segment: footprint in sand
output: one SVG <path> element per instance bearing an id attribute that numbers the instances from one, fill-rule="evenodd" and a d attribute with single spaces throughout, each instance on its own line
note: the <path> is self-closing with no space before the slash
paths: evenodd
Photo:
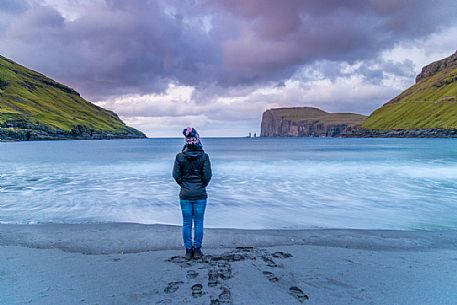
<path id="1" fill-rule="evenodd" d="M 266 271 L 261 272 L 264 274 L 269 281 L 273 282 L 277 282 L 279 280 L 272 272 Z"/>
<path id="2" fill-rule="evenodd" d="M 288 258 L 292 257 L 292 254 L 286 252 L 278 251 L 280 252 L 275 252 L 271 254 L 273 257 L 278 258 Z"/>
<path id="3" fill-rule="evenodd" d="M 273 268 L 278 267 L 278 264 L 275 263 L 271 257 L 264 255 L 262 256 L 261 257 L 264 262 L 265 262 L 268 267 L 272 267 Z"/>
<path id="4" fill-rule="evenodd" d="M 218 299 L 221 305 L 222 304 L 232 304 L 231 293 L 229 288 L 225 287 L 221 287 L 222 292 L 219 294 Z"/>
<path id="5" fill-rule="evenodd" d="M 184 283 L 182 281 L 178 281 L 176 282 L 172 282 L 168 283 L 166 289 L 165 287 L 164 292 L 168 294 L 176 292 L 179 288 L 179 285 Z"/>
<path id="6" fill-rule="evenodd" d="M 169 262 L 171 262 L 177 264 L 183 268 L 188 268 L 192 266 L 192 264 L 183 257 L 181 256 L 174 256 L 166 260 Z"/>
<path id="7" fill-rule="evenodd" d="M 289 290 L 290 294 L 296 298 L 302 303 L 306 300 L 310 299 L 309 298 L 301 289 L 295 286 L 293 286 L 289 288 Z"/>
<path id="8" fill-rule="evenodd" d="M 208 272 L 208 287 L 215 287 L 218 283 L 218 274 L 217 270 L 213 269 L 209 269 Z"/>
<path id="9" fill-rule="evenodd" d="M 231 265 L 228 263 L 222 262 L 218 262 L 217 265 L 209 269 L 208 270 L 208 287 L 214 287 L 219 284 L 221 279 L 223 281 L 233 277 Z"/>
<path id="10" fill-rule="evenodd" d="M 167 260 L 167 261 L 175 263 L 183 263 L 188 261 L 183 257 L 181 256 L 174 256 L 168 259 Z"/>
<path id="11" fill-rule="evenodd" d="M 218 276 L 224 280 L 226 280 L 232 277 L 232 270 L 230 264 L 226 263 L 218 263 Z"/>
<path id="12" fill-rule="evenodd" d="M 193 270 L 188 270 L 186 276 L 187 279 L 195 279 L 199 274 L 199 273 Z"/>
<path id="13" fill-rule="evenodd" d="M 250 252 L 254 251 L 254 247 L 250 247 L 246 246 L 247 247 L 238 246 L 240 247 L 236 247 L 236 250 L 244 252 Z"/>
<path id="14" fill-rule="evenodd" d="M 233 262 L 245 260 L 245 257 L 242 255 L 238 253 L 230 253 L 221 256 L 221 259 L 227 262 Z"/>
<path id="15" fill-rule="evenodd" d="M 191 289 L 192 291 L 192 296 L 198 298 L 196 297 L 201 297 L 203 293 L 203 290 L 202 292 L 203 286 L 200 284 L 196 284 L 194 285 L 193 285 Z"/>
<path id="16" fill-rule="evenodd" d="M 220 261 L 231 262 L 235 262 L 245 260 L 246 258 L 245 256 L 239 253 L 234 253 L 230 252 L 228 253 L 224 253 L 220 255 L 206 255 L 204 259 L 203 258 L 203 262 L 208 263 Z"/>

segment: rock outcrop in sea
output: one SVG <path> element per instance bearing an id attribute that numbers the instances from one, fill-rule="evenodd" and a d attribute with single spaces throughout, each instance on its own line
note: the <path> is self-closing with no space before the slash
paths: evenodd
<path id="1" fill-rule="evenodd" d="M 311 107 L 293 107 L 291 108 L 275 108 L 267 110 L 263 113 L 261 125 L 261 136 L 266 137 L 288 137 L 336 137 L 344 135 L 361 124 L 367 118 L 364 115 L 351 113 L 329 113 L 317 108 Z"/>

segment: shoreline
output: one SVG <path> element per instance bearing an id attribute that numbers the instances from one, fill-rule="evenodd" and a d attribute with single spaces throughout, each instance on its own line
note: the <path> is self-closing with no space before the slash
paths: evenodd
<path id="1" fill-rule="evenodd" d="M 274 230 L 204 229 L 204 259 L 184 261 L 181 243 L 181 227 L 168 225 L 146 225 L 130 223 L 109 223 L 105 224 L 40 224 L 32 225 L 0 224 L 0 304 L 41 304 L 46 305 L 79 304 L 119 305 L 124 304 L 209 304 L 257 305 L 276 304 L 452 304 L 457 300 L 456 288 L 457 284 L 457 231 L 407 231 L 338 229 Z"/>
<path id="2" fill-rule="evenodd" d="M 77 252 L 88 254 L 134 253 L 162 250 L 169 250 L 182 249 L 181 226 L 177 225 L 129 223 L 114 223 L 60 224 L 56 223 L 36 224 L 0 224 L 0 246 L 22 246 L 30 248 L 49 249 L 58 249 L 69 252 Z M 224 228 L 205 228 L 204 243 L 205 248 L 215 249 L 242 246 L 255 246 L 259 247 L 293 245 L 338 247 L 345 248 L 395 251 L 400 250 L 447 249 L 457 250 L 457 230 L 390 230 L 321 228 L 313 229 L 246 229 Z"/>

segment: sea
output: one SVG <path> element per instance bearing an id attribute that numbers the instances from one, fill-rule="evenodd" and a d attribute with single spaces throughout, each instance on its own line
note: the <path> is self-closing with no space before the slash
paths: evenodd
<path id="1" fill-rule="evenodd" d="M 213 177 L 207 189 L 209 195 L 205 217 L 205 227 L 252 229 L 283 229 L 338 228 L 404 230 L 438 230 L 457 229 L 457 139 L 275 138 L 258 137 L 254 138 L 202 138 L 203 148 L 210 155 Z M 183 138 L 153 138 L 129 140 L 0 142 L 0 223 L 32 224 L 47 223 L 103 223 L 118 222 L 180 225 L 179 187 L 171 176 L 175 156 L 183 148 Z"/>

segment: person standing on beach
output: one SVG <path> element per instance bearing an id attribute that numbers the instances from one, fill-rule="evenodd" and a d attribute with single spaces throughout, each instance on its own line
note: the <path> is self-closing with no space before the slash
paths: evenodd
<path id="1" fill-rule="evenodd" d="M 207 195 L 206 188 L 212 176 L 211 166 L 209 156 L 203 150 L 199 135 L 194 128 L 188 127 L 182 131 L 185 138 L 185 144 L 181 152 L 177 154 L 175 160 L 173 168 L 173 177 L 181 188 L 180 195 L 180 203 L 183 219 L 182 233 L 184 245 L 186 249 L 186 259 L 201 258 L 203 255 L 201 250 L 203 237 L 203 229 L 204 215 L 207 202 Z M 194 242 L 192 239 L 192 223 L 194 226 Z"/>

